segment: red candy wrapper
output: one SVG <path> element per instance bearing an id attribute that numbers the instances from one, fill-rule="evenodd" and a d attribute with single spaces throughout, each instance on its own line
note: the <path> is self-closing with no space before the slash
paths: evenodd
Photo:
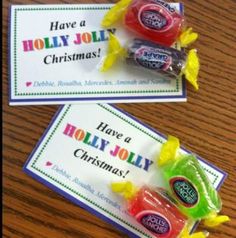
<path id="1" fill-rule="evenodd" d="M 112 183 L 112 191 L 122 194 L 127 201 L 127 210 L 130 215 L 157 238 L 175 238 L 182 237 L 182 235 L 186 229 L 187 224 L 188 220 L 186 216 L 181 213 L 168 195 L 164 189 L 160 188 L 152 189 L 146 186 L 140 188 L 136 188 L 131 182 L 123 182 L 119 183 Z"/>
<path id="2" fill-rule="evenodd" d="M 181 34 L 181 30 L 183 26 L 184 20 L 183 16 L 179 13 L 178 13 L 176 9 L 172 7 L 167 3 L 160 0 L 134 0 L 129 6 L 125 15 L 124 19 L 124 23 L 130 30 L 135 32 L 141 35 L 145 38 L 150 40 L 167 46 L 171 46 Z"/>
<path id="3" fill-rule="evenodd" d="M 102 26 L 107 27 L 115 23 L 118 19 L 123 17 L 123 21 L 125 26 L 131 31 L 138 34 L 143 38 L 151 41 L 157 43 L 167 46 L 172 46 L 179 38 L 180 44 L 184 47 L 196 40 L 198 36 L 196 33 L 192 33 L 192 29 L 190 27 L 187 31 L 183 31 L 184 27 L 184 16 L 168 3 L 162 0 L 121 0 L 106 14 L 102 22 Z"/>
<path id="4" fill-rule="evenodd" d="M 129 201 L 128 207 L 128 211 L 130 215 L 131 215 L 141 224 L 153 234 L 157 237 L 170 238 L 174 238 L 178 237 L 186 225 L 187 219 L 184 215 L 182 215 L 176 207 L 167 199 L 157 190 L 154 191 L 147 187 L 142 187 L 137 193 L 135 197 Z"/>

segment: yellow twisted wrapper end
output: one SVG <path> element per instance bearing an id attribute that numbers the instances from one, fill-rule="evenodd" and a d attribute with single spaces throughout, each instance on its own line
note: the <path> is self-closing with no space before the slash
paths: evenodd
<path id="1" fill-rule="evenodd" d="M 111 68 L 112 66 L 116 61 L 118 57 L 123 57 L 125 56 L 127 52 L 126 51 L 120 44 L 117 38 L 114 34 L 110 33 L 109 36 L 108 48 L 108 52 L 104 59 L 100 68 L 100 71 L 103 72 L 104 72 Z"/>
<path id="2" fill-rule="evenodd" d="M 187 228 L 184 228 L 184 229 L 181 234 L 180 237 L 181 238 L 205 238 L 210 234 L 206 231 L 198 232 L 191 234 L 190 235 Z"/>
<path id="3" fill-rule="evenodd" d="M 111 184 L 111 188 L 113 192 L 121 194 L 126 200 L 129 200 L 133 198 L 137 192 L 138 190 L 138 188 L 129 181 L 125 182 L 115 182 Z"/>
<path id="4" fill-rule="evenodd" d="M 198 34 L 194 32 L 192 32 L 192 28 L 188 28 L 187 30 L 183 31 L 179 38 L 179 40 L 181 47 L 186 47 L 196 41 L 198 37 Z"/>
<path id="5" fill-rule="evenodd" d="M 204 220 L 204 225 L 208 227 L 215 227 L 223 223 L 230 221 L 230 218 L 228 216 L 222 215 L 218 215 L 218 217 L 215 213 L 214 215 Z"/>
<path id="6" fill-rule="evenodd" d="M 158 165 L 161 166 L 162 166 L 172 160 L 176 159 L 176 155 L 177 151 L 180 147 L 179 139 L 173 136 L 168 136 L 168 138 L 167 142 L 163 144 L 161 150 L 160 155 L 158 161 Z"/>
<path id="7" fill-rule="evenodd" d="M 195 49 L 193 49 L 189 51 L 187 58 L 186 64 L 184 68 L 183 67 L 182 72 L 185 76 L 188 81 L 192 84 L 196 91 L 197 89 L 198 91 L 199 87 L 197 81 L 200 65 L 198 55 L 197 57 L 197 53 Z"/>
<path id="8" fill-rule="evenodd" d="M 101 23 L 102 27 L 108 27 L 110 26 L 120 19 L 126 10 L 128 6 L 132 0 L 121 0 L 110 9 L 105 15 Z"/>

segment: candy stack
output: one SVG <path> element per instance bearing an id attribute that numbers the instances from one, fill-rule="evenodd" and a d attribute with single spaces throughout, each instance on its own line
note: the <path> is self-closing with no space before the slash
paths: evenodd
<path id="1" fill-rule="evenodd" d="M 140 39 L 134 39 L 128 47 L 122 47 L 117 39 L 114 35 L 110 34 L 110 39 L 108 53 L 101 67 L 101 71 L 106 71 L 113 65 L 117 58 L 121 57 L 126 59 L 126 63 L 136 67 L 148 69 L 149 72 L 153 72 L 166 78 L 175 78 L 183 76 L 193 85 L 196 90 L 198 89 L 197 78 L 199 70 L 199 60 L 195 50 L 190 50 L 188 54 L 181 50 L 177 50 L 170 47 L 176 42 L 180 42 L 181 47 L 186 47 L 197 39 L 198 34 L 192 32 L 192 28 L 186 29 L 184 27 L 184 17 L 173 7 L 167 2 L 160 0 L 122 0 L 111 8 L 105 16 L 102 22 L 102 27 L 109 27 L 123 17 L 124 26 L 142 38 Z"/>
<path id="2" fill-rule="evenodd" d="M 177 138 L 170 136 L 165 144 L 163 144 L 157 163 L 162 172 L 164 179 L 166 183 L 165 188 L 153 188 L 145 186 L 138 188 L 130 182 L 120 182 L 112 184 L 112 191 L 119 193 L 128 201 L 127 206 L 128 213 L 133 217 L 156 237 L 175 238 L 203 238 L 207 236 L 209 232 L 199 232 L 190 235 L 191 227 L 191 223 L 204 219 L 204 225 L 210 227 L 214 227 L 229 220 L 228 216 L 221 216 L 217 215 L 221 209 L 221 200 L 216 190 L 212 185 L 196 157 L 192 155 L 183 155 L 179 153 L 179 141 Z"/>

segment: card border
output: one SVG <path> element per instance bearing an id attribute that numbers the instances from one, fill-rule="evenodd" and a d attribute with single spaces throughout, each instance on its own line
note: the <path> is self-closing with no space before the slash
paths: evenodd
<path id="1" fill-rule="evenodd" d="M 102 214 L 98 211 L 93 208 L 92 208 L 81 201 L 68 194 L 67 192 L 49 182 L 45 179 L 36 174 L 27 168 L 28 165 L 38 148 L 41 144 L 48 133 L 48 132 L 52 127 L 63 109 L 67 107 L 69 107 L 69 105 L 64 105 L 66 106 L 61 106 L 57 112 L 52 119 L 49 125 L 38 142 L 36 146 L 30 155 L 23 168 L 23 171 L 40 182 L 53 190 L 71 201 L 76 204 L 84 208 L 93 214 L 115 226 L 127 234 L 132 237 L 138 238 L 140 237 L 110 218 L 109 218 Z M 128 117 L 149 130 L 153 132 L 164 139 L 167 137 L 165 136 L 156 130 L 145 124 L 139 120 L 128 113 L 120 109 L 113 105 L 107 104 L 108 105 L 112 107 L 114 109 Z M 199 159 L 216 170 L 222 174 L 222 178 L 216 189 L 218 190 L 221 186 L 225 180 L 227 176 L 227 173 L 199 157 L 197 158 Z M 197 227 L 198 223 L 197 223 L 193 226 L 192 231 Z M 191 151 L 184 149 L 186 148 L 181 147 L 184 151 L 189 152 Z M 102 106 L 102 104 L 99 105 Z"/>
<path id="2" fill-rule="evenodd" d="M 79 93 L 77 97 L 67 97 L 69 96 L 63 97 L 46 98 L 44 97 L 30 98 L 29 99 L 30 95 L 21 95 L 21 96 L 29 98 L 19 99 L 21 98 L 13 98 L 20 96 L 20 95 L 15 94 L 15 90 L 14 90 L 12 81 L 13 75 L 11 74 L 13 67 L 11 63 L 13 55 L 11 55 L 11 50 L 12 44 L 11 40 L 12 28 L 11 24 L 14 19 L 12 19 L 12 8 L 15 6 L 23 6 L 21 5 L 11 5 L 9 9 L 9 30 L 8 34 L 9 50 L 8 49 L 9 57 L 9 105 L 16 105 L 19 103 L 28 103 L 32 102 L 33 104 L 46 102 L 45 104 L 52 102 L 60 104 L 60 102 L 67 102 L 65 103 L 72 102 L 70 103 L 77 102 L 86 102 L 97 101 L 97 102 L 101 101 L 126 102 L 130 102 L 134 100 L 141 100 L 153 102 L 155 101 L 169 99 L 169 101 L 175 101 L 174 99 L 181 101 L 186 101 L 187 97 L 186 88 L 186 80 L 180 80 L 178 79 L 176 87 L 178 91 L 181 87 L 182 89 L 182 95 L 168 95 L 170 96 L 162 95 L 164 96 L 157 95 L 149 95 L 152 94 L 150 91 L 148 96 L 132 96 L 129 94 L 136 93 L 135 91 L 126 93 L 126 95 L 122 96 L 115 96 L 117 97 L 110 96 L 106 97 L 105 94 L 107 93 L 101 93 L 101 96 L 98 96 L 94 91 L 95 97 L 79 97 Z M 184 9 L 183 4 L 179 2 L 180 6 L 180 12 L 183 13 Z M 83 4 L 82 9 L 80 10 L 84 10 L 83 8 L 89 7 L 90 4 Z M 103 8 L 107 5 L 109 6 L 111 4 L 98 4 Z M 33 5 L 36 10 L 38 6 L 43 6 L 41 5 Z M 60 6 L 58 5 L 65 6 L 61 4 L 55 4 L 56 7 Z M 92 3 L 91 6 L 95 6 Z M 180 94 L 180 91 L 176 92 Z M 181 84 L 182 83 L 182 88 L 180 83 Z M 89 92 L 86 94 L 90 94 Z M 80 5 L 82 4 L 77 4 Z M 167 90 L 162 90 L 165 91 Z M 75 94 L 76 96 L 76 91 Z M 39 95 L 34 95 L 37 96 Z M 44 95 L 47 96 L 49 95 Z"/>

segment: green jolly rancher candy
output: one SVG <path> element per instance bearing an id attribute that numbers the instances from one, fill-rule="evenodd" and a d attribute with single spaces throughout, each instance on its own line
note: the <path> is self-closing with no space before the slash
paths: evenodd
<path id="1" fill-rule="evenodd" d="M 177 147 L 179 149 L 178 139 L 173 137 L 169 137 L 169 141 L 163 145 L 162 149 L 158 163 L 161 168 L 164 178 L 168 185 L 171 194 L 177 200 L 179 209 L 186 215 L 194 220 L 205 219 L 209 218 L 213 214 L 218 213 L 221 209 L 222 203 L 217 191 L 212 185 L 209 180 L 206 174 L 198 161 L 195 156 L 191 155 L 184 155 L 176 156 Z"/>

